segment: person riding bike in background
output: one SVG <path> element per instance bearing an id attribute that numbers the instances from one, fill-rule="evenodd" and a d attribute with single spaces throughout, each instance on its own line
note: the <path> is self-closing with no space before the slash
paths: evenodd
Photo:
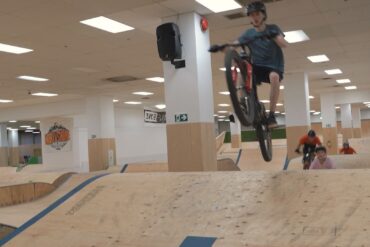
<path id="1" fill-rule="evenodd" d="M 317 146 L 321 146 L 322 144 L 320 140 L 316 135 L 315 131 L 311 129 L 308 133 L 300 138 L 298 145 L 295 151 L 296 153 L 300 153 L 300 147 L 303 146 L 303 157 L 302 161 L 304 166 L 303 165 L 303 169 L 309 169 L 311 160 L 313 160 L 315 154 L 315 150 Z"/>
<path id="2" fill-rule="evenodd" d="M 280 87 L 280 82 L 282 81 L 284 72 L 284 58 L 282 48 L 286 47 L 287 43 L 284 38 L 284 34 L 278 26 L 273 24 L 266 24 L 267 14 L 265 4 L 259 1 L 255 1 L 246 6 L 246 12 L 250 19 L 253 26 L 253 28 L 247 30 L 234 42 L 242 44 L 259 36 L 265 36 L 272 39 L 261 39 L 256 42 L 251 43 L 250 46 L 252 52 L 251 56 L 253 67 L 253 75 L 254 73 L 253 81 L 254 85 L 263 83 L 270 83 L 270 111 L 267 123 L 269 128 L 273 128 L 277 127 L 275 116 L 276 105 L 279 97 Z"/>
<path id="3" fill-rule="evenodd" d="M 348 142 L 349 141 L 345 141 L 343 144 L 343 148 L 341 149 L 340 149 L 339 153 L 342 154 L 356 154 L 356 151 L 351 147 L 350 146 Z"/>

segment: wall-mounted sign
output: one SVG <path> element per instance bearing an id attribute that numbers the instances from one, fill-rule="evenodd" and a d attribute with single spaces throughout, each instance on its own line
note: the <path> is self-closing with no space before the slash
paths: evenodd
<path id="1" fill-rule="evenodd" d="M 165 124 L 166 122 L 166 112 L 157 111 L 149 109 L 144 109 L 144 122 L 146 123 L 161 124 Z"/>
<path id="2" fill-rule="evenodd" d="M 183 113 L 179 114 L 175 114 L 175 122 L 188 122 L 188 114 L 186 113 Z"/>
<path id="3" fill-rule="evenodd" d="M 49 153 L 64 152 L 68 152 L 72 151 L 72 136 L 73 120 L 69 118 L 55 118 L 53 119 L 48 119 L 42 122 L 41 127 L 42 135 L 44 140 L 43 145 L 44 152 Z"/>

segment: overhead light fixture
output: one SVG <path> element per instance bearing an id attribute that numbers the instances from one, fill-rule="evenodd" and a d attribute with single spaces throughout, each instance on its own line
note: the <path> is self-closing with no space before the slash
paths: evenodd
<path id="1" fill-rule="evenodd" d="M 40 134 L 40 132 L 38 131 L 34 132 L 32 133 L 34 134 Z"/>
<path id="2" fill-rule="evenodd" d="M 296 31 L 292 31 L 284 32 L 285 37 L 284 37 L 287 42 L 290 43 L 294 43 L 301 42 L 309 40 L 309 38 L 303 30 L 294 30 Z"/>
<path id="3" fill-rule="evenodd" d="M 260 100 L 260 102 L 265 103 L 270 103 L 270 101 L 268 100 Z"/>
<path id="4" fill-rule="evenodd" d="M 10 129 L 10 131 L 18 131 L 18 129 Z"/>
<path id="5" fill-rule="evenodd" d="M 219 94 L 224 95 L 230 95 L 230 92 L 228 91 L 221 91 L 223 92 L 219 92 Z"/>
<path id="6" fill-rule="evenodd" d="M 40 123 L 40 121 L 35 121 L 35 123 Z"/>
<path id="7" fill-rule="evenodd" d="M 152 81 L 162 83 L 166 80 L 162 77 L 152 77 L 150 78 L 146 78 L 146 80 Z"/>
<path id="8" fill-rule="evenodd" d="M 117 99 L 113 99 L 113 103 L 116 103 L 120 101 Z"/>
<path id="9" fill-rule="evenodd" d="M 132 94 L 136 95 L 147 96 L 152 95 L 155 93 L 149 92 L 135 92 Z"/>
<path id="10" fill-rule="evenodd" d="M 13 123 L 16 123 L 18 121 L 16 120 L 11 120 L 7 122 Z"/>
<path id="11" fill-rule="evenodd" d="M 277 103 L 276 106 L 283 106 L 283 104 L 281 103 Z"/>
<path id="12" fill-rule="evenodd" d="M 212 115 L 215 117 L 216 117 L 219 115 L 217 114 Z"/>
<path id="13" fill-rule="evenodd" d="M 363 102 L 363 104 L 370 104 L 370 102 Z"/>
<path id="14" fill-rule="evenodd" d="M 320 117 L 320 120 L 322 120 L 322 117 Z"/>
<path id="15" fill-rule="evenodd" d="M 317 111 L 313 110 L 310 110 L 310 113 L 315 113 Z"/>
<path id="16" fill-rule="evenodd" d="M 3 52 L 11 53 L 16 54 L 21 54 L 30 52 L 34 51 L 32 49 L 24 48 L 10 45 L 6 44 L 0 43 L 0 51 Z"/>
<path id="17" fill-rule="evenodd" d="M 105 17 L 104 16 L 101 16 L 97 17 L 81 21 L 79 22 L 81 23 L 99 29 L 112 33 L 118 33 L 133 30 L 134 28 L 125 24 L 116 21 Z"/>
<path id="18" fill-rule="evenodd" d="M 12 100 L 4 99 L 0 99 L 0 103 L 10 103 L 15 101 Z"/>
<path id="19" fill-rule="evenodd" d="M 336 106 L 335 109 L 340 109 L 340 106 Z"/>
<path id="20" fill-rule="evenodd" d="M 318 63 L 325 62 L 329 61 L 329 58 L 325 55 L 324 54 L 322 55 L 308 56 L 307 58 L 313 63 Z"/>
<path id="21" fill-rule="evenodd" d="M 50 79 L 44 78 L 31 76 L 25 75 L 21 75 L 23 76 L 19 76 L 16 78 L 24 80 L 36 81 L 45 82 L 43 81 L 47 81 Z"/>
<path id="22" fill-rule="evenodd" d="M 328 70 L 325 70 L 325 74 L 326 73 L 329 75 L 342 74 L 343 72 L 339 69 L 332 69 Z"/>
<path id="23" fill-rule="evenodd" d="M 284 112 L 280 113 L 283 115 L 286 115 L 286 113 Z"/>
<path id="24" fill-rule="evenodd" d="M 226 120 L 222 119 L 218 119 L 218 122 L 224 122 Z"/>
<path id="25" fill-rule="evenodd" d="M 233 0 L 220 0 L 214 1 L 216 0 L 197 0 L 195 1 L 207 8 L 213 12 L 217 13 L 232 10 L 242 8 L 242 6 L 235 1 Z"/>
<path id="26" fill-rule="evenodd" d="M 353 90 L 357 89 L 357 86 L 346 86 L 345 89 L 348 90 Z"/>
<path id="27" fill-rule="evenodd" d="M 276 114 L 280 114 L 280 111 L 275 111 Z"/>
<path id="28" fill-rule="evenodd" d="M 225 122 L 230 122 L 230 120 L 228 119 L 224 119 Z"/>
<path id="29" fill-rule="evenodd" d="M 352 81 L 349 79 L 340 79 L 335 81 L 339 84 L 351 83 L 350 82 Z"/>
<path id="30" fill-rule="evenodd" d="M 142 104 L 142 102 L 130 101 L 126 101 L 128 102 L 124 102 L 125 104 L 136 105 Z"/>
<path id="31" fill-rule="evenodd" d="M 313 115 L 320 115 L 322 113 L 320 112 L 317 112 L 313 113 Z"/>
<path id="32" fill-rule="evenodd" d="M 222 115 L 218 116 L 218 118 L 226 118 L 226 116 L 220 116 Z"/>
<path id="33" fill-rule="evenodd" d="M 51 97 L 58 96 L 58 94 L 53 93 L 49 93 L 40 92 L 36 93 L 32 93 L 31 95 L 36 96 L 47 97 Z"/>
<path id="34" fill-rule="evenodd" d="M 20 128 L 30 128 L 32 126 L 27 125 L 24 125 L 20 126 Z"/>
<path id="35" fill-rule="evenodd" d="M 280 85 L 280 90 L 282 90 L 286 87 L 284 85 Z"/>
<path id="36" fill-rule="evenodd" d="M 28 127 L 27 130 L 34 130 L 38 128 L 32 127 Z"/>
<path id="37" fill-rule="evenodd" d="M 32 130 L 25 130 L 26 133 L 32 133 L 34 131 Z"/>
<path id="38" fill-rule="evenodd" d="M 229 107 L 230 105 L 229 104 L 221 103 L 222 104 L 218 104 L 218 106 L 223 107 Z"/>
<path id="39" fill-rule="evenodd" d="M 228 113 L 228 111 L 219 111 L 217 112 L 223 114 Z"/>
<path id="40" fill-rule="evenodd" d="M 154 106 L 158 109 L 165 109 L 166 107 L 166 105 L 164 104 L 158 104 Z"/>
<path id="41" fill-rule="evenodd" d="M 310 99 L 314 99 L 315 97 L 310 95 L 309 98 Z"/>
<path id="42" fill-rule="evenodd" d="M 223 68 L 219 68 L 219 70 L 224 71 L 225 73 L 226 69 L 224 66 Z M 240 69 L 239 68 L 235 69 L 238 71 L 236 72 L 240 72 Z M 231 68 L 233 71 L 235 67 L 231 67 Z"/>

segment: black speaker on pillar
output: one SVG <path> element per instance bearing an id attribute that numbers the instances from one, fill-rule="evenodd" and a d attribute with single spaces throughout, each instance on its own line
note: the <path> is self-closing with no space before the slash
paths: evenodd
<path id="1" fill-rule="evenodd" d="M 180 32 L 178 26 L 174 23 L 165 23 L 157 27 L 156 31 L 158 52 L 160 57 L 162 61 L 170 61 L 177 68 L 185 67 L 185 61 L 173 61 L 176 59 L 181 59 L 182 53 L 182 47 L 180 36 Z"/>

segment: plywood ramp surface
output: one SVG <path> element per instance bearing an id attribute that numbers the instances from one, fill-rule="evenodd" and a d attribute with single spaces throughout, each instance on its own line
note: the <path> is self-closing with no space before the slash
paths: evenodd
<path id="1" fill-rule="evenodd" d="M 91 177 L 97 174 L 75 174 L 70 177 L 66 182 L 62 184 L 55 190 L 50 194 L 44 197 L 34 201 L 22 204 L 12 206 L 4 207 L 0 207 L 0 224 L 3 224 L 11 226 L 18 227 L 23 224 L 28 220 L 48 206 L 55 201 L 70 191 L 75 187 L 84 181 Z"/>
<path id="2" fill-rule="evenodd" d="M 335 165 L 337 169 L 366 169 L 370 168 L 370 153 L 369 154 L 365 154 L 343 155 L 328 155 L 328 157 L 332 160 Z M 300 158 L 295 158 L 290 161 L 289 163 L 288 170 L 302 170 L 302 157 L 298 157 Z"/>
<path id="3" fill-rule="evenodd" d="M 370 246 L 370 221 L 369 217 L 370 193 L 370 170 L 325 170 L 325 171 L 255 172 L 173 173 L 133 174 L 114 174 L 103 177 L 90 184 L 51 213 L 16 237 L 5 246 L 110 246 L 137 247 L 178 247 L 188 235 L 197 236 L 217 237 L 214 247 L 270 246 L 277 247 L 329 247 Z"/>

